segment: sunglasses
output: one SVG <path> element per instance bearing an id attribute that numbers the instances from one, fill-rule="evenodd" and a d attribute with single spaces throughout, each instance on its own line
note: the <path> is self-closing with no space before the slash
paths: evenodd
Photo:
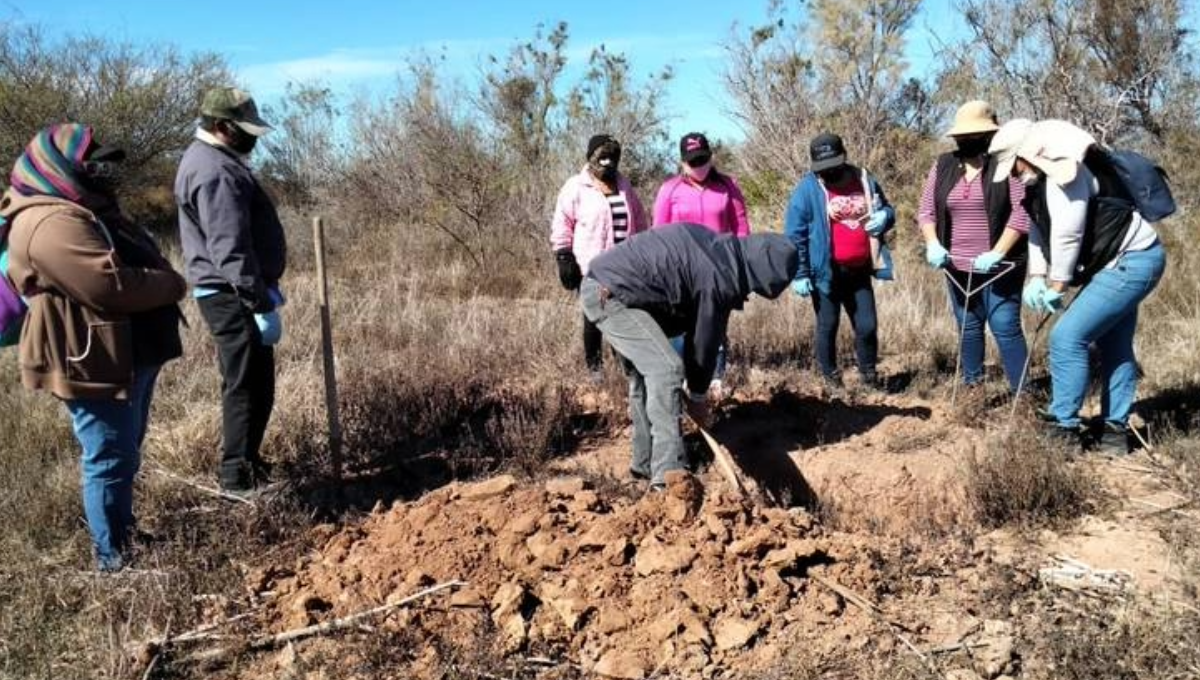
<path id="1" fill-rule="evenodd" d="M 702 166 L 710 162 L 712 157 L 711 155 L 700 155 L 684 162 L 690 167 L 695 168 Z"/>

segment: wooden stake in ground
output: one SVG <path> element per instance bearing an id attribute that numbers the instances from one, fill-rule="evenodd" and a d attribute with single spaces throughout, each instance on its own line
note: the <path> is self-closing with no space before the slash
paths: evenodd
<path id="1" fill-rule="evenodd" d="M 329 444 L 333 478 L 340 482 L 342 475 L 342 436 L 338 403 L 331 320 L 325 259 L 323 217 L 317 216 L 312 219 L 320 314 L 324 385 L 329 435 Z"/>

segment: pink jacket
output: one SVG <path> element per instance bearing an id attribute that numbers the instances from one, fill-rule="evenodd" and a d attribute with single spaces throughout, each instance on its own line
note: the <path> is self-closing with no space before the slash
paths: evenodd
<path id="1" fill-rule="evenodd" d="M 571 249 L 583 273 L 587 274 L 590 261 L 597 255 L 613 247 L 614 239 L 610 206 L 605 196 L 586 168 L 569 178 L 559 192 L 553 217 L 550 242 L 552 250 Z M 644 209 L 629 181 L 623 176 L 618 176 L 618 191 L 625 199 L 629 213 L 628 236 L 647 230 Z"/>
<path id="2" fill-rule="evenodd" d="M 701 187 L 697 186 L 680 175 L 673 176 L 664 182 L 657 195 L 654 207 L 654 227 L 683 221 L 703 225 L 718 233 L 731 233 L 742 239 L 750 234 L 750 228 L 746 214 L 744 197 L 735 179 L 722 173 L 711 176 Z"/>

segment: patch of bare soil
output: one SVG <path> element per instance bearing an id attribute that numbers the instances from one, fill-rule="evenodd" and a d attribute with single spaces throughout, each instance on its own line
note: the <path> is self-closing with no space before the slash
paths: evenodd
<path id="1" fill-rule="evenodd" d="M 649 494 L 627 479 L 628 438 L 620 438 L 554 464 L 551 480 L 521 481 L 507 475 L 469 484 L 452 484 L 414 501 L 380 508 L 355 526 L 322 529 L 321 548 L 290 565 L 255 569 L 248 585 L 254 592 L 271 592 L 260 632 L 279 632 L 332 620 L 398 600 L 434 584 L 461 580 L 468 585 L 377 618 L 369 634 L 402 636 L 412 651 L 388 663 L 405 677 L 441 678 L 463 651 L 485 646 L 484 655 L 604 677 L 764 677 L 803 656 L 809 671 L 829 677 L 859 677 L 863 666 L 837 673 L 848 658 L 865 659 L 881 671 L 901 660 L 964 678 L 1022 676 L 1022 596 L 1036 589 L 1036 568 L 1050 556 L 1062 553 L 1098 568 L 1130 570 L 1139 584 L 1156 587 L 1169 579 L 1168 555 L 1149 518 L 1126 507 L 1105 518 L 1090 517 L 1061 533 L 1045 533 L 1034 543 L 1000 530 L 977 538 L 967 506 L 962 463 L 983 435 L 936 403 L 880 393 L 821 398 L 779 391 L 733 400 L 713 432 L 780 507 L 769 507 L 735 495 L 714 471 L 674 475 L 666 492 Z M 326 638 L 257 659 L 244 677 L 294 672 L 297 655 L 330 653 L 335 639 Z M 1123 494 L 1169 502 L 1140 470 L 1105 476 Z M 348 678 L 367 663 L 352 646 L 340 666 Z"/>

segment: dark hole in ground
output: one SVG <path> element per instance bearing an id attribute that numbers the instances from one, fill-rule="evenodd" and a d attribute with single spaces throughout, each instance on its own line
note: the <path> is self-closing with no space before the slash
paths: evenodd
<path id="1" fill-rule="evenodd" d="M 772 396 L 770 400 L 740 403 L 729 408 L 711 430 L 715 438 L 728 449 L 745 474 L 751 477 L 766 494 L 784 507 L 816 508 L 818 499 L 791 457 L 791 451 L 834 443 L 871 430 L 887 417 L 898 416 L 928 419 L 932 413 L 925 407 L 901 407 L 884 404 L 853 404 L 838 400 L 828 401 L 815 397 L 781 392 Z"/>

